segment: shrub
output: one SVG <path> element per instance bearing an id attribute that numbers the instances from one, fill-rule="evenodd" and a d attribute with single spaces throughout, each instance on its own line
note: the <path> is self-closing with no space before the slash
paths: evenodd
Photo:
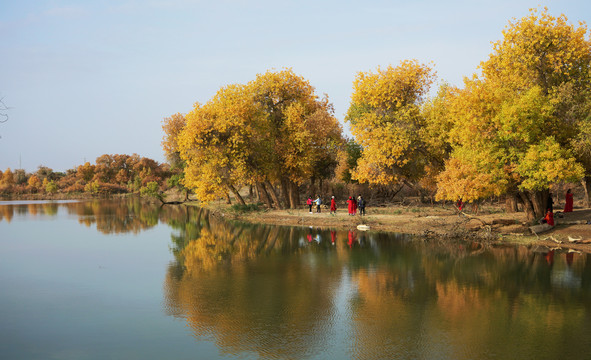
<path id="1" fill-rule="evenodd" d="M 231 207 L 232 210 L 236 212 L 242 212 L 242 213 L 246 212 L 250 212 L 259 211 L 261 210 L 260 206 L 262 205 L 261 203 L 257 203 L 255 204 L 248 204 L 244 205 L 240 204 L 233 204 Z"/>

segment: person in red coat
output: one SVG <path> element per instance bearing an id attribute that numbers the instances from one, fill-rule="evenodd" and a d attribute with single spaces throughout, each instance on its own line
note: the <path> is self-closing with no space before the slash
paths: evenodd
<path id="1" fill-rule="evenodd" d="M 355 207 L 356 201 L 350 196 L 348 200 L 347 199 L 348 209 L 348 214 L 351 215 L 355 215 Z"/>
<path id="2" fill-rule="evenodd" d="M 545 217 L 543 220 L 543 222 L 548 224 L 552 226 L 554 226 L 555 225 L 553 216 L 553 212 L 549 209 L 548 209 Z"/>
<path id="3" fill-rule="evenodd" d="M 572 212 L 573 210 L 573 195 L 571 191 L 571 189 L 568 189 L 565 196 L 565 203 L 564 212 Z"/>
<path id="4" fill-rule="evenodd" d="M 332 214 L 336 214 L 336 208 L 337 210 L 336 203 L 334 196 L 331 197 L 330 212 Z"/>

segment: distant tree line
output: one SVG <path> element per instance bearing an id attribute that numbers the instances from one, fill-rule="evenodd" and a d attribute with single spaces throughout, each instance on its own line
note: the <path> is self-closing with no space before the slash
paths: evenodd
<path id="1" fill-rule="evenodd" d="M 164 190 L 169 187 L 170 180 L 173 174 L 168 164 L 160 164 L 154 160 L 136 155 L 110 155 L 106 154 L 97 158 L 95 164 L 86 163 L 64 172 L 56 172 L 45 166 L 40 166 L 35 173 L 27 173 L 22 168 L 13 171 L 9 168 L 0 172 L 0 195 L 46 194 L 53 194 L 62 193 L 67 194 L 86 193 L 94 195 L 104 195 L 126 193 L 138 193 L 153 190 Z"/>

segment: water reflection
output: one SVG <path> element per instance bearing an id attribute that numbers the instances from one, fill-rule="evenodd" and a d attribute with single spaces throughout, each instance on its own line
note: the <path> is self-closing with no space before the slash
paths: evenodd
<path id="1" fill-rule="evenodd" d="M 11 202 L 0 202 L 0 221 L 11 222 L 16 215 L 24 217 L 29 215 L 47 218 L 56 217 L 61 210 L 78 219 L 79 223 L 90 227 L 95 225 L 99 232 L 107 234 L 137 233 L 155 227 L 159 222 L 168 223 L 174 223 L 177 218 L 186 218 L 187 207 L 181 206 L 162 206 L 156 203 L 143 201 L 136 196 L 122 199 L 108 200 L 101 199 L 78 201 L 33 201 Z"/>
<path id="2" fill-rule="evenodd" d="M 300 358 L 319 353 L 354 358 L 450 358 L 529 357 L 533 354 L 541 354 L 540 345 L 556 342 L 555 337 L 573 336 L 561 342 L 578 349 L 591 350 L 590 340 L 584 335 L 591 330 L 589 319 L 591 260 L 588 255 L 556 252 L 536 253 L 525 247 L 485 247 L 477 243 L 422 242 L 407 236 L 349 231 L 325 231 L 313 228 L 282 228 L 229 223 L 221 218 L 201 215 L 202 219 L 191 235 L 176 237 L 174 251 L 177 262 L 170 267 L 165 286 L 167 313 L 185 319 L 197 338 L 212 337 L 223 352 L 234 354 L 251 352 L 266 358 Z M 572 350 L 556 346 L 543 351 L 559 357 Z M 340 343 L 327 354 L 326 343 Z"/>
<path id="3" fill-rule="evenodd" d="M 523 246 L 492 247 L 472 242 L 424 241 L 400 234 L 386 234 L 348 230 L 328 230 L 306 227 L 274 227 L 236 223 L 197 207 L 147 205 L 135 198 L 121 201 L 90 201 L 77 203 L 0 205 L 1 221 L 10 221 L 24 213 L 50 217 L 63 211 L 85 226 L 94 226 L 102 233 L 139 233 L 160 223 L 171 227 L 170 250 L 174 257 L 167 270 L 164 282 L 164 312 L 183 321 L 196 339 L 214 341 L 222 355 L 261 358 L 352 358 L 359 359 L 404 358 L 480 359 L 503 358 L 562 358 L 591 352 L 591 342 L 587 334 L 591 332 L 591 255 L 555 250 L 534 251 Z"/>

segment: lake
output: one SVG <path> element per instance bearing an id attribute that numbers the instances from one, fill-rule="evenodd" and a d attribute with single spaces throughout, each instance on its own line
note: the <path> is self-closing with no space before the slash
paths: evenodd
<path id="1" fill-rule="evenodd" d="M 495 247 L 472 242 L 424 240 L 406 235 L 296 227 L 263 226 L 233 222 L 197 207 L 179 205 L 161 206 L 133 198 L 121 200 L 0 202 L 0 359 L 488 359 L 537 359 L 582 358 L 591 356 L 591 256 L 571 251 L 534 251 L 524 246 Z"/>

